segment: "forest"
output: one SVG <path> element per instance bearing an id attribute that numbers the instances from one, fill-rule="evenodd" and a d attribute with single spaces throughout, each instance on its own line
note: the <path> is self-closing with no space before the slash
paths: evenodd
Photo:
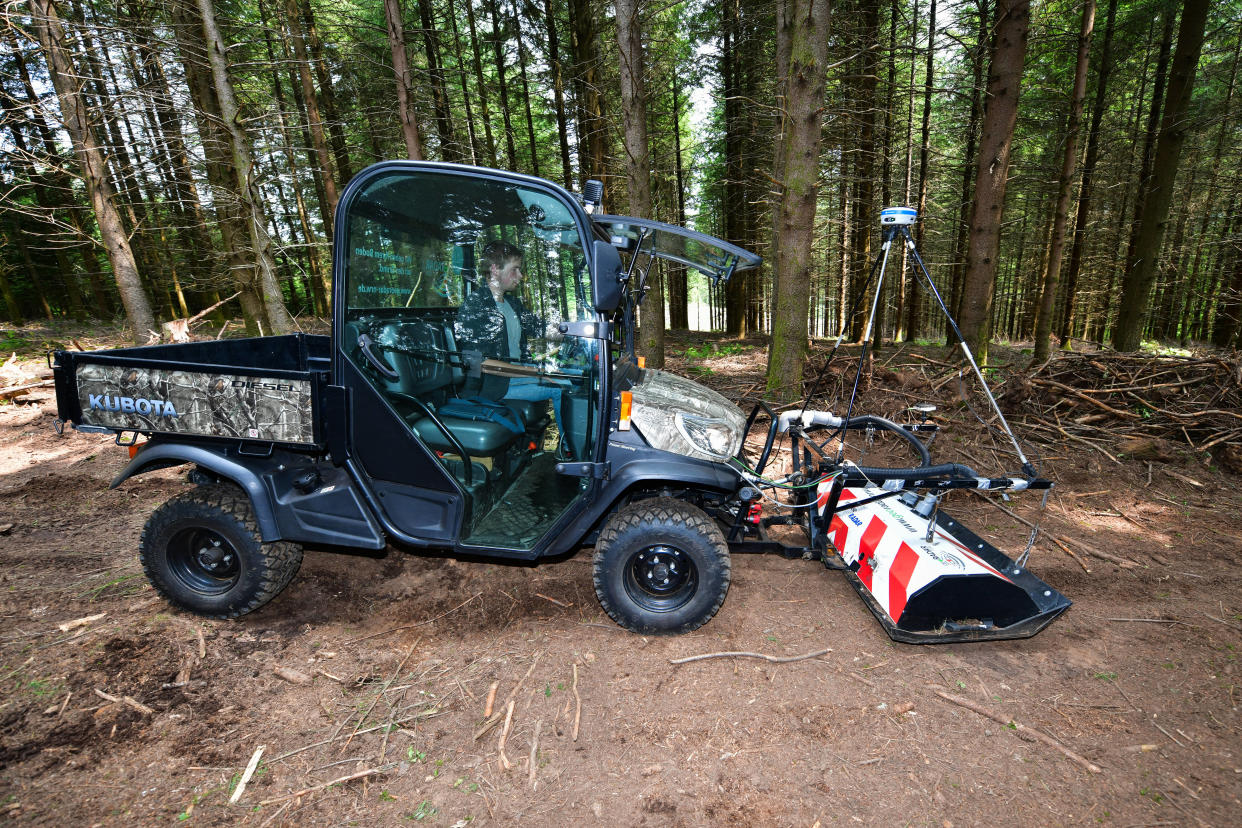
<path id="1" fill-rule="evenodd" d="M 768 390 L 800 378 L 809 336 L 861 340 L 874 288 L 867 276 L 880 248 L 880 208 L 908 204 L 921 214 L 913 239 L 964 335 L 985 359 L 988 341 L 1033 343 L 1036 360 L 1053 348 L 1236 347 L 1242 310 L 1242 137 L 1237 115 L 1242 3 L 1168 0 L 888 0 L 728 0 L 724 3 L 573 0 L 117 0 L 30 0 L 5 3 L 0 71 L 0 314 L 16 326 L 27 320 L 117 320 L 141 343 L 171 320 L 242 318 L 248 334 L 289 332 L 329 314 L 333 209 L 353 174 L 375 161 L 398 158 L 460 162 L 536 174 L 576 191 L 591 177 L 605 182 L 605 210 L 693 226 L 764 255 L 765 266 L 718 287 L 670 270 L 657 279 L 645 303 L 641 348 L 659 366 L 664 328 L 771 334 Z M 908 251 L 895 248 L 870 335 L 875 343 L 952 341 L 936 298 L 918 278 Z"/>

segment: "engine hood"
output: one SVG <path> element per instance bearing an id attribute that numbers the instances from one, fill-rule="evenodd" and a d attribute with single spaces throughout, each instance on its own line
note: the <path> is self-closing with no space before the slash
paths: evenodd
<path id="1" fill-rule="evenodd" d="M 659 370 L 645 369 L 640 380 L 631 387 L 632 401 L 631 422 L 653 448 L 697 458 L 720 462 L 736 454 L 741 445 L 746 419 L 740 410 L 724 396 L 691 380 Z M 709 446 L 708 433 L 716 437 L 715 452 Z"/>

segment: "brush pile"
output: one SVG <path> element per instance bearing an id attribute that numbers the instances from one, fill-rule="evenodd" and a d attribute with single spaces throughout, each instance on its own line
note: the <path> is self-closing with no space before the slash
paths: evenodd
<path id="1" fill-rule="evenodd" d="M 1014 372 L 999 388 L 998 398 L 1004 410 L 1019 417 L 1028 426 L 1066 439 L 1081 438 L 1107 441 L 1131 457 L 1161 461 L 1178 444 L 1199 452 L 1211 452 L 1225 467 L 1242 474 L 1242 360 L 1237 355 L 1202 357 L 1155 357 L 1099 352 L 1059 354 L 1028 372 Z"/>

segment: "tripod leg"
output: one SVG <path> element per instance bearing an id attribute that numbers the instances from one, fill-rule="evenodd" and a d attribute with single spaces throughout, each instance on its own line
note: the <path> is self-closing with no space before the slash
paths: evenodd
<path id="1" fill-rule="evenodd" d="M 1036 471 L 1025 455 L 1017 439 L 1000 409 L 965 339 L 933 282 L 909 232 L 908 228 L 903 226 L 901 231 L 906 243 L 921 271 L 926 282 L 955 334 L 958 338 L 963 352 L 986 395 L 1005 432 L 1018 455 L 1025 473 L 1033 476 Z"/>
<path id="2" fill-rule="evenodd" d="M 879 270 L 882 274 L 889 248 L 888 243 L 888 235 L 886 230 L 885 243 L 880 254 L 876 256 L 869 271 L 862 290 L 858 294 L 845 319 L 852 319 L 858 308 L 872 280 Z M 818 392 L 827 368 L 836 352 L 844 340 L 847 328 L 843 327 L 837 339 L 824 362 L 823 366 L 817 375 L 801 407 L 804 412 L 810 402 Z"/>
<path id="3" fill-rule="evenodd" d="M 844 424 L 848 422 L 852 414 L 867 354 L 875 317 L 881 297 L 884 275 L 894 233 L 886 227 L 881 252 L 873 266 L 873 273 L 877 264 L 879 275 L 876 285 L 874 297 L 863 336 L 855 377 L 841 431 L 841 444 L 836 455 L 838 464 L 844 456 L 846 428 Z"/>

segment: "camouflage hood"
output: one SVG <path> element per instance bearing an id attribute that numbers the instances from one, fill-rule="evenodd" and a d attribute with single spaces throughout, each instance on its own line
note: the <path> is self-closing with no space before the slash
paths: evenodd
<path id="1" fill-rule="evenodd" d="M 721 462 L 736 454 L 741 444 L 746 421 L 741 411 L 722 395 L 690 380 L 658 370 L 646 369 L 641 380 L 631 388 L 633 402 L 631 420 L 645 439 L 655 448 L 697 458 Z"/>

